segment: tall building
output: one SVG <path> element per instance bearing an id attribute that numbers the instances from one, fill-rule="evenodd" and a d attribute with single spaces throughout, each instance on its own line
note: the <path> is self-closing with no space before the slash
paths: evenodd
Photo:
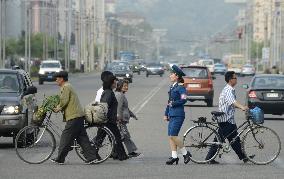
<path id="1" fill-rule="evenodd" d="M 274 8 L 274 1 L 276 0 L 254 0 L 253 5 L 253 40 L 257 42 L 266 42 L 270 39 L 271 35 L 272 23 Z"/>

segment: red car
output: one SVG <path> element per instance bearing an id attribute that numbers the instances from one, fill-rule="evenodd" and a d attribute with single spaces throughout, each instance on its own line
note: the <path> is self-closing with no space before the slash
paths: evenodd
<path id="1" fill-rule="evenodd" d="M 213 105 L 214 92 L 212 75 L 211 74 L 208 68 L 204 66 L 184 66 L 182 67 L 181 67 L 183 71 L 186 75 L 184 78 L 184 85 L 187 90 L 187 100 L 190 101 L 204 101 L 206 102 L 208 107 L 212 107 Z"/>

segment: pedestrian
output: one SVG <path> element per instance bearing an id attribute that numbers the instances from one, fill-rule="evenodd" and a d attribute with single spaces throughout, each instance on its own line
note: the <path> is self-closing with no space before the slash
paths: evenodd
<path id="1" fill-rule="evenodd" d="M 70 83 L 68 81 L 68 73 L 65 71 L 61 71 L 55 74 L 56 79 L 56 83 L 60 86 L 60 101 L 58 106 L 54 110 L 54 112 L 59 112 L 59 111 L 63 112 L 63 120 L 66 124 L 61 136 L 58 151 L 58 156 L 50 161 L 60 164 L 64 164 L 66 156 L 70 150 L 72 150 L 71 146 L 75 138 L 83 150 L 84 157 L 87 159 L 86 163 L 91 164 L 97 159 L 97 155 L 96 148 L 92 147 L 84 127 L 84 122 L 85 118 L 84 116 L 84 112 L 82 108 L 77 95 Z"/>
<path id="2" fill-rule="evenodd" d="M 177 147 L 179 147 L 182 154 L 184 158 L 184 163 L 187 164 L 190 160 L 191 155 L 186 149 L 180 139 L 178 139 L 178 134 L 181 128 L 185 118 L 184 105 L 185 104 L 187 100 L 186 99 L 187 96 L 185 87 L 183 85 L 184 82 L 182 76 L 185 76 L 184 72 L 178 67 L 176 65 L 172 65 L 170 71 L 171 69 L 170 76 L 170 81 L 174 84 L 172 84 L 168 93 L 169 94 L 169 98 L 167 106 L 165 111 L 164 120 L 169 122 L 168 125 L 168 134 L 170 146 L 172 153 L 172 155 L 166 163 L 167 165 L 171 165 L 175 163 L 178 164 L 179 160 L 178 156 L 177 155 Z"/>
<path id="3" fill-rule="evenodd" d="M 248 110 L 248 107 L 243 105 L 239 103 L 236 99 L 235 89 L 234 88 L 237 83 L 237 79 L 236 75 L 234 71 L 228 71 L 225 75 L 225 80 L 227 84 L 222 91 L 219 98 L 219 111 L 224 113 L 224 114 L 218 117 L 218 122 L 219 128 L 218 133 L 219 133 L 221 137 L 223 142 L 225 141 L 225 136 L 229 136 L 227 138 L 230 143 L 233 139 L 235 140 L 231 145 L 232 148 L 238 156 L 241 161 L 242 159 L 245 164 L 248 160 L 243 152 L 241 147 L 240 138 L 238 137 L 238 133 L 237 131 L 233 132 L 237 128 L 235 120 L 235 108 L 238 108 L 244 111 Z M 206 157 L 206 160 L 212 158 L 215 153 L 216 153 L 218 148 L 217 147 L 213 145 L 210 149 Z M 213 160 L 208 163 L 212 164 L 219 164 L 219 162 Z M 216 136 L 214 140 L 215 141 L 217 142 Z"/>
<path id="4" fill-rule="evenodd" d="M 133 112 L 129 109 L 128 105 L 128 101 L 125 95 L 125 94 L 128 90 L 128 83 L 130 83 L 126 80 L 119 80 L 115 91 L 115 95 L 118 102 L 117 115 L 117 119 L 118 123 L 117 124 L 120 131 L 121 137 L 122 137 L 122 141 L 126 147 L 128 152 L 128 156 L 131 157 L 136 157 L 140 155 L 140 153 L 137 153 L 137 148 L 134 142 L 132 141 L 127 125 L 129 122 L 130 118 L 133 118 L 137 120 L 137 118 Z"/>
<path id="5" fill-rule="evenodd" d="M 114 159 L 124 160 L 128 159 L 128 157 L 125 151 L 123 144 L 122 144 L 120 132 L 117 126 L 117 108 L 118 104 L 117 100 L 113 91 L 116 87 L 117 79 L 113 74 L 109 73 L 108 73 L 104 75 L 103 76 L 103 92 L 100 99 L 100 102 L 104 102 L 108 104 L 108 111 L 107 115 L 108 119 L 107 123 L 105 124 L 107 128 L 109 128 L 114 135 L 115 137 L 116 142 L 114 147 L 114 151 L 112 155 Z M 98 132 L 98 138 L 106 137 L 102 134 L 103 133 Z"/>
<path id="6" fill-rule="evenodd" d="M 103 91 L 103 86 L 97 91 L 95 99 L 96 102 L 100 102 L 101 97 L 104 90 Z M 101 73 L 101 80 L 104 81 L 106 81 L 104 79 L 109 75 L 113 75 L 113 73 L 109 71 L 105 71 Z"/>

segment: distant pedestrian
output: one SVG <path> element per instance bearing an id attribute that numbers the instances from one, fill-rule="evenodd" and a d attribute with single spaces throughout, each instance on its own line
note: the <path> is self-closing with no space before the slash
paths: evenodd
<path id="1" fill-rule="evenodd" d="M 183 81 L 184 83 L 182 76 L 185 76 L 184 72 L 178 67 L 175 65 L 171 66 L 170 81 L 174 84 L 172 84 L 168 93 L 169 95 L 168 103 L 165 112 L 164 119 L 165 121 L 169 121 L 168 127 L 168 131 L 169 141 L 172 153 L 172 155 L 168 161 L 166 163 L 167 165 L 171 165 L 175 163 L 178 164 L 179 159 L 177 155 L 177 147 L 179 147 L 182 154 L 184 158 L 184 163 L 187 164 L 190 160 L 191 155 L 186 149 L 180 139 L 178 139 L 178 135 L 184 121 L 185 117 L 184 104 L 185 104 L 187 100 L 186 99 L 187 96 L 185 87 L 183 85 Z"/>
<path id="2" fill-rule="evenodd" d="M 132 141 L 127 125 L 129 122 L 130 118 L 133 118 L 137 120 L 137 118 L 134 114 L 129 108 L 128 105 L 128 101 L 125 95 L 125 94 L 128 90 L 128 83 L 130 83 L 126 80 L 119 80 L 117 84 L 117 87 L 115 93 L 116 98 L 118 102 L 117 115 L 118 127 L 120 131 L 122 139 L 122 141 L 125 145 L 128 151 L 128 156 L 131 157 L 136 157 L 140 155 L 140 153 L 137 153 L 137 148 L 134 142 Z"/>

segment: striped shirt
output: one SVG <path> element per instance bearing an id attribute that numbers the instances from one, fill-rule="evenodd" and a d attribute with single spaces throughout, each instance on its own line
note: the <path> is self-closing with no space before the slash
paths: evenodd
<path id="1" fill-rule="evenodd" d="M 220 112 L 224 112 L 225 114 L 219 117 L 218 118 L 218 122 L 228 122 L 232 124 L 236 124 L 235 121 L 234 116 L 235 112 L 235 108 L 234 104 L 236 101 L 235 89 L 231 86 L 227 84 L 222 91 L 219 98 L 219 110 Z"/>

